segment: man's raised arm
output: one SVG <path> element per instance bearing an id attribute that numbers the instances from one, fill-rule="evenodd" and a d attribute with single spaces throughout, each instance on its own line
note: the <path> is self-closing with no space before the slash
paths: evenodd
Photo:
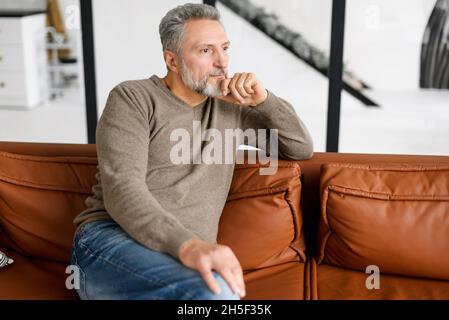
<path id="1" fill-rule="evenodd" d="M 284 159 L 298 160 L 309 159 L 313 156 L 313 141 L 309 132 L 305 125 L 296 113 L 292 105 L 283 99 L 276 96 L 271 92 L 267 90 L 267 97 L 265 101 L 253 107 L 243 107 L 242 112 L 241 125 L 244 130 L 249 128 L 256 129 L 277 129 L 278 137 L 278 155 Z M 268 140 L 269 136 L 267 132 L 266 136 Z M 269 140 L 266 145 L 269 146 Z"/>

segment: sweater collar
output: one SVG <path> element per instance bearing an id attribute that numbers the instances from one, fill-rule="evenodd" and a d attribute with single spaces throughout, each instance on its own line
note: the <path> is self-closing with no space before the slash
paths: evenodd
<path id="1" fill-rule="evenodd" d="M 183 106 L 193 110 L 194 109 L 201 108 L 205 106 L 211 98 L 209 97 L 199 104 L 195 106 L 191 106 L 174 94 L 173 93 L 173 92 L 168 89 L 164 83 L 163 79 L 156 75 L 152 75 L 150 78 L 158 87 L 179 104 Z"/>

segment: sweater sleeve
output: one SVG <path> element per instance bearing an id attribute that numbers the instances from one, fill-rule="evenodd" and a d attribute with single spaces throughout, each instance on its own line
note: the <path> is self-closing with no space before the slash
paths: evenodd
<path id="1" fill-rule="evenodd" d="M 96 134 L 96 143 L 99 168 L 102 184 L 104 205 L 107 211 L 116 222 L 136 241 L 151 249 L 166 252 L 178 259 L 179 246 L 196 235 L 184 227 L 178 219 L 162 207 L 152 194 L 146 183 L 148 160 L 150 128 L 149 121 L 151 107 L 141 105 L 136 98 L 135 93 L 121 83 L 111 90 L 105 107 L 98 123 Z"/>
<path id="2" fill-rule="evenodd" d="M 243 130 L 250 129 L 277 129 L 278 139 L 278 156 L 284 159 L 297 160 L 310 159 L 313 155 L 313 141 L 309 132 L 305 125 L 296 113 L 292 105 L 283 99 L 276 96 L 271 92 L 267 90 L 268 94 L 266 100 L 260 104 L 254 107 L 241 107 L 241 127 Z M 267 133 L 265 145 L 267 150 L 269 150 L 270 143 L 268 134 Z M 256 140 L 260 140 L 259 134 Z"/>

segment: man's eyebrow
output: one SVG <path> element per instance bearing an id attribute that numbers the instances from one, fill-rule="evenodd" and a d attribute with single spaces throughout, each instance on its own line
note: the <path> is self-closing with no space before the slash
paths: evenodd
<path id="1" fill-rule="evenodd" d="M 205 46 L 210 47 L 214 47 L 214 45 L 213 44 L 201 43 L 197 45 L 196 46 L 196 47 L 200 47 Z M 229 45 L 230 45 L 230 41 L 228 41 L 224 43 L 223 42 L 222 46 Z"/>

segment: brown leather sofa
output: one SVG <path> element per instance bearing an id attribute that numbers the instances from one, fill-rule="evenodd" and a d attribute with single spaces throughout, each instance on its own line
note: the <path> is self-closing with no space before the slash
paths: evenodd
<path id="1" fill-rule="evenodd" d="M 312 159 L 301 161 L 280 160 L 276 175 L 263 176 L 259 174 L 260 164 L 237 164 L 228 199 L 220 223 L 218 242 L 231 246 L 244 268 L 248 299 L 449 299 L 449 156 L 428 156 L 327 153 L 316 152 Z M 97 162 L 95 145 L 37 143 L 0 142 L 0 250 L 15 260 L 13 264 L 0 269 L 0 299 L 78 299 L 76 292 L 66 288 L 67 269 L 74 230 L 73 217 L 85 208 L 84 200 L 89 195 L 94 184 Z M 377 267 L 380 274 L 376 279 L 367 269 L 368 265 Z"/>

